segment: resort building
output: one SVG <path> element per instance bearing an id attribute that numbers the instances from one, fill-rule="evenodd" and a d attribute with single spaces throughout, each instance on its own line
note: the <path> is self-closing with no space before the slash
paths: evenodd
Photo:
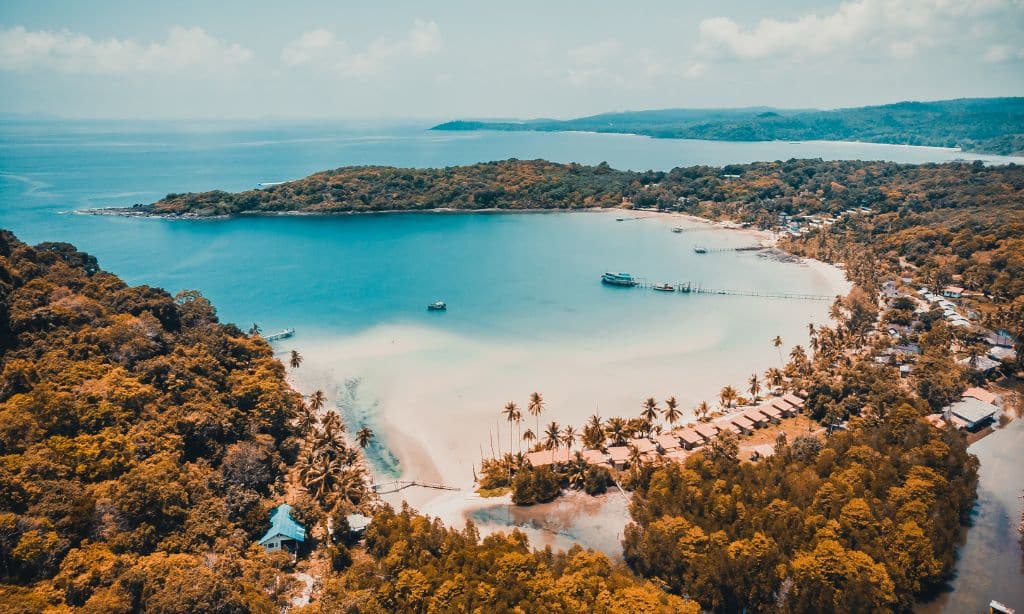
<path id="1" fill-rule="evenodd" d="M 751 434 L 757 426 L 753 421 L 740 414 L 741 415 L 736 415 L 729 418 L 729 422 L 739 428 L 742 434 L 747 435 Z"/>
<path id="2" fill-rule="evenodd" d="M 649 438 L 634 438 L 627 442 L 629 446 L 634 447 L 642 454 L 645 454 L 649 452 L 657 452 L 657 447 Z"/>
<path id="3" fill-rule="evenodd" d="M 291 506 L 285 502 L 275 509 L 270 518 L 271 526 L 258 543 L 269 552 L 274 552 L 284 550 L 295 554 L 300 544 L 305 541 L 305 529 L 291 517 Z"/>
<path id="4" fill-rule="evenodd" d="M 752 408 L 743 412 L 741 416 L 747 419 L 753 424 L 755 428 L 761 428 L 767 426 L 769 419 L 756 408 Z"/>
<path id="5" fill-rule="evenodd" d="M 705 440 L 698 432 L 693 429 L 687 428 L 676 430 L 675 433 L 682 443 L 682 447 L 687 450 L 691 450 L 703 444 Z"/>
<path id="6" fill-rule="evenodd" d="M 780 410 L 771 404 L 765 404 L 756 408 L 757 411 L 768 419 L 771 423 L 777 423 L 781 421 L 783 414 Z"/>
<path id="7" fill-rule="evenodd" d="M 703 423 L 699 423 L 692 429 L 705 441 L 709 441 L 718 434 L 720 429 L 716 426 L 712 424 Z"/>
<path id="8" fill-rule="evenodd" d="M 628 465 L 631 452 L 629 447 L 625 446 L 614 446 L 607 449 L 610 460 L 613 468 L 620 471 L 625 469 Z"/>
<path id="9" fill-rule="evenodd" d="M 665 433 L 657 436 L 654 441 L 663 453 L 667 453 L 674 450 L 678 450 L 682 448 L 682 445 L 679 438 L 674 433 L 670 432 L 671 433 Z"/>
<path id="10" fill-rule="evenodd" d="M 588 449 L 582 452 L 583 457 L 588 464 L 594 465 L 609 464 L 609 458 L 607 454 L 599 450 Z"/>
<path id="11" fill-rule="evenodd" d="M 781 399 L 792 406 L 796 411 L 800 411 L 804 404 L 804 399 L 800 397 L 793 393 L 787 393 Z"/>
<path id="12" fill-rule="evenodd" d="M 965 394 L 960 401 L 954 403 L 947 407 L 944 412 L 945 419 L 953 423 L 959 428 L 970 430 L 975 430 L 993 420 L 1000 408 L 992 401 L 986 401 Z"/>
<path id="13" fill-rule="evenodd" d="M 570 451 L 565 448 L 558 449 L 544 450 L 527 453 L 526 458 L 531 465 L 536 468 L 551 465 L 556 465 L 568 463 L 571 457 Z"/>

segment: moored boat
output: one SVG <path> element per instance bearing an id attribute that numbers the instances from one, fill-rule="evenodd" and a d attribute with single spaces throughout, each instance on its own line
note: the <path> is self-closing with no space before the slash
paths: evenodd
<path id="1" fill-rule="evenodd" d="M 676 227 L 672 228 L 672 230 L 673 233 L 681 233 L 683 232 L 683 228 L 681 227 Z"/>
<path id="2" fill-rule="evenodd" d="M 660 283 L 653 286 L 652 287 L 653 290 L 665 292 L 674 292 L 675 288 L 672 284 L 666 283 Z"/>
<path id="3" fill-rule="evenodd" d="M 602 277 L 602 282 L 611 285 L 632 287 L 637 285 L 638 281 L 629 273 L 619 273 L 605 272 Z"/>
<path id="4" fill-rule="evenodd" d="M 445 302 L 440 300 L 433 303 L 427 305 L 427 311 L 446 311 L 447 307 Z"/>
<path id="5" fill-rule="evenodd" d="M 694 249 L 695 253 L 699 254 L 703 254 L 707 253 L 707 249 L 703 247 L 695 247 Z"/>

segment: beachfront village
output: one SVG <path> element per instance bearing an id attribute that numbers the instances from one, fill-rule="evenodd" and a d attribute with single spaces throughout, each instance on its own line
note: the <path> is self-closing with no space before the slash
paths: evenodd
<path id="1" fill-rule="evenodd" d="M 882 409 L 859 403 L 858 380 L 876 366 L 897 381 L 898 388 L 917 394 L 929 405 L 924 420 L 937 428 L 954 428 L 975 440 L 1001 415 L 1005 401 L 989 383 L 1012 371 L 1016 358 L 1015 339 L 1005 330 L 982 325 L 989 296 L 950 283 L 933 290 L 916 282 L 910 265 L 902 275 L 881 282 L 873 299 L 857 285 L 847 297 L 837 297 L 830 311 L 835 327 L 809 325 L 810 352 L 801 345 L 793 346 L 784 362 L 781 337 L 765 340 L 779 350 L 780 365 L 751 375 L 742 387 L 724 386 L 712 404 L 705 400 L 685 414 L 674 396 L 660 402 L 651 397 L 638 404 L 636 415 L 603 418 L 595 413 L 582 428 L 540 420 L 551 412 L 540 393 L 532 393 L 523 408 L 511 401 L 500 411 L 508 432 L 493 433 L 489 442 L 493 456 L 481 459 L 480 473 L 474 475 L 482 497 L 496 496 L 511 491 L 513 503 L 525 505 L 553 500 L 565 487 L 599 495 L 612 488 L 625 492 L 653 468 L 673 462 L 684 467 L 691 458 L 728 458 L 742 462 L 764 462 L 785 446 L 818 447 L 832 432 L 849 429 L 851 422 L 880 419 Z M 792 218 L 780 216 L 778 231 L 796 238 L 808 231 Z M 836 220 L 807 217 L 811 232 L 826 233 Z M 854 209 L 842 212 L 844 217 L 870 215 L 870 210 Z"/>

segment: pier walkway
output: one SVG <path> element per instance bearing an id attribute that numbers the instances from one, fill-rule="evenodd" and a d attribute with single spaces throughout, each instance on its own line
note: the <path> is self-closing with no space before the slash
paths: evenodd
<path id="1" fill-rule="evenodd" d="M 823 301 L 834 301 L 835 296 L 783 291 L 765 291 L 734 289 L 710 288 L 696 282 L 686 281 L 684 282 L 668 282 L 675 288 L 671 292 L 686 294 L 703 294 L 737 296 L 783 299 Z M 635 287 L 653 289 L 656 284 L 649 281 L 644 278 L 634 278 L 636 282 Z M 660 290 L 664 292 L 669 293 L 668 291 Z"/>
<path id="2" fill-rule="evenodd" d="M 264 340 L 268 342 L 278 341 L 279 340 L 289 338 L 295 335 L 295 329 L 286 329 L 281 332 L 265 336 Z"/>
<path id="3" fill-rule="evenodd" d="M 460 490 L 459 488 L 443 484 L 437 483 L 422 482 L 417 480 L 394 480 L 392 481 L 372 485 L 372 489 L 378 494 L 388 494 L 397 492 L 415 486 L 439 490 L 456 491 Z"/>

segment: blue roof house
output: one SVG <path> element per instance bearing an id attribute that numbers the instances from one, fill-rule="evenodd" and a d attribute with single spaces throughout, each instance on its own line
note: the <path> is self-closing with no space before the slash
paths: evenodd
<path id="1" fill-rule="evenodd" d="M 259 540 L 259 544 L 265 547 L 268 552 L 273 552 L 284 550 L 295 553 L 299 544 L 305 541 L 305 529 L 291 517 L 291 505 L 283 504 L 276 508 L 271 516 L 271 526 L 263 537 Z"/>

